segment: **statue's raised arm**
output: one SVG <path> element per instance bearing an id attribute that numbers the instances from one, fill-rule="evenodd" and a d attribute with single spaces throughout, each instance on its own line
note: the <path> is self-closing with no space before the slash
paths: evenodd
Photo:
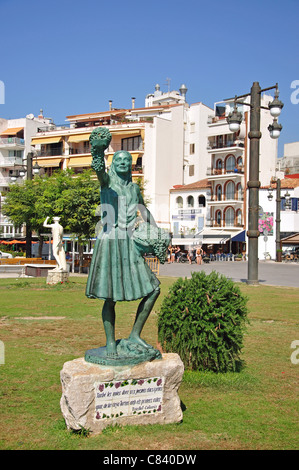
<path id="1" fill-rule="evenodd" d="M 101 186 L 105 186 L 108 182 L 109 178 L 105 170 L 105 163 L 104 152 L 108 147 L 110 143 L 112 137 L 108 129 L 104 127 L 98 127 L 92 131 L 89 139 L 91 146 L 92 162 L 91 167 L 96 171 L 98 179 L 99 179 Z"/>

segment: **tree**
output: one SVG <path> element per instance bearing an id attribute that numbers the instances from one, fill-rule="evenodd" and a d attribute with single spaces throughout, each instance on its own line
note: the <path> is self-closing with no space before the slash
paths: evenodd
<path id="1" fill-rule="evenodd" d="M 52 217 L 57 216 L 61 217 L 60 222 L 64 229 L 73 233 L 78 237 L 79 245 L 81 247 L 83 242 L 94 236 L 97 219 L 95 213 L 100 201 L 99 183 L 97 179 L 93 177 L 93 172 L 88 170 L 79 175 L 75 175 L 71 169 L 64 171 L 57 171 L 52 176 L 36 177 L 32 180 L 27 180 L 20 184 L 14 184 L 10 185 L 9 191 L 6 196 L 3 208 L 3 213 L 16 225 L 20 225 L 25 224 L 37 233 L 40 239 L 40 257 L 43 239 L 41 234 L 44 230 L 43 223 L 47 216 Z M 81 254 L 80 258 L 82 263 L 82 251 L 80 247 Z"/>
<path id="2" fill-rule="evenodd" d="M 39 179 L 37 180 L 25 180 L 23 184 L 11 184 L 5 198 L 3 206 L 3 213 L 13 222 L 15 226 L 21 226 L 22 224 L 26 224 L 26 230 L 33 230 L 39 233 L 40 227 L 39 216 L 36 209 L 36 204 L 42 193 L 42 189 L 41 185 L 42 181 Z"/>
<path id="3" fill-rule="evenodd" d="M 62 192 L 60 197 L 57 201 L 57 210 L 61 209 L 60 215 L 63 221 L 62 225 L 68 230 L 76 235 L 78 239 L 79 253 L 79 272 L 81 270 L 83 259 L 83 245 L 91 238 L 95 236 L 96 223 L 98 219 L 96 211 L 100 203 L 100 186 L 98 180 L 93 177 L 93 172 L 89 170 L 73 177 L 70 186 Z"/>

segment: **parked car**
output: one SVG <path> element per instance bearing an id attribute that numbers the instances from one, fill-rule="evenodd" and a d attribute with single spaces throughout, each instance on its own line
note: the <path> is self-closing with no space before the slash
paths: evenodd
<path id="1" fill-rule="evenodd" d="M 9 253 L 4 252 L 0 251 L 0 258 L 13 258 L 13 256 Z"/>

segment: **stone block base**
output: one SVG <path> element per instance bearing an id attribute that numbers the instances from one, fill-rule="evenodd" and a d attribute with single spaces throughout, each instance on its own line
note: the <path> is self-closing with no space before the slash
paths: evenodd
<path id="1" fill-rule="evenodd" d="M 98 365 L 86 362 L 82 357 L 65 363 L 60 374 L 62 387 L 62 395 L 60 403 L 62 413 L 68 429 L 79 430 L 83 428 L 95 434 L 99 433 L 106 427 L 110 425 L 129 425 L 164 424 L 182 421 L 182 411 L 178 391 L 184 371 L 183 364 L 178 354 L 162 354 L 162 359 L 143 363 L 133 366 L 114 367 Z"/>
<path id="2" fill-rule="evenodd" d="M 47 277 L 47 284 L 54 284 L 63 283 L 68 281 L 69 275 L 68 271 L 56 271 L 52 270 L 54 271 L 49 271 Z"/>

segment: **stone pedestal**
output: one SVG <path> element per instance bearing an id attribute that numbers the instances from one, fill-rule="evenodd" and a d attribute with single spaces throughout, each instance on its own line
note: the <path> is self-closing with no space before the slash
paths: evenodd
<path id="1" fill-rule="evenodd" d="M 52 270 L 54 271 L 49 271 L 47 277 L 47 284 L 54 284 L 63 283 L 68 281 L 69 275 L 68 271 L 58 271 Z"/>
<path id="2" fill-rule="evenodd" d="M 178 354 L 162 354 L 162 359 L 146 362 L 133 366 L 114 367 L 98 365 L 86 362 L 82 357 L 65 363 L 60 374 L 62 386 L 62 395 L 60 403 L 62 413 L 66 422 L 68 429 L 79 430 L 83 428 L 95 434 L 99 433 L 106 427 L 110 425 L 162 424 L 178 422 L 182 421 L 182 413 L 178 391 L 184 371 L 183 364 Z"/>

